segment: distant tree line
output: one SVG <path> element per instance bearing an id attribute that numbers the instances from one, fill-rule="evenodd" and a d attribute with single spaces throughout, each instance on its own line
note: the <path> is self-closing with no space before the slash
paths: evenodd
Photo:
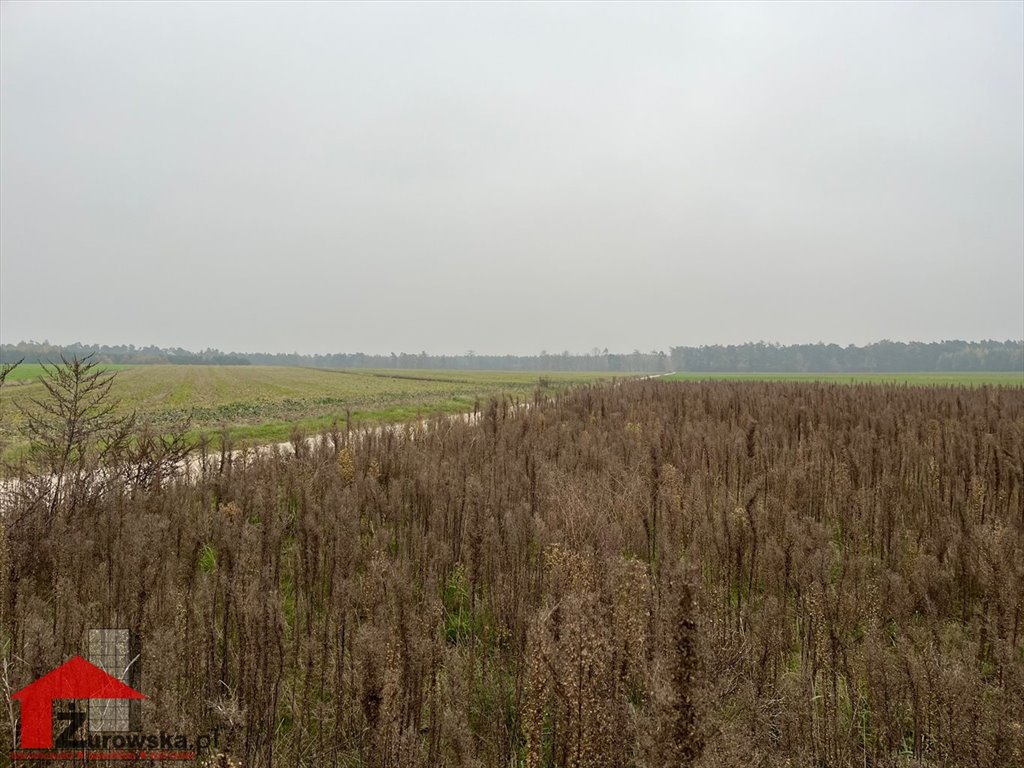
<path id="1" fill-rule="evenodd" d="M 308 354 L 290 353 L 227 353 L 213 348 L 195 352 L 179 348 L 93 345 L 78 343 L 63 346 L 44 342 L 27 341 L 16 344 L 0 344 L 0 361 L 51 362 L 63 356 L 81 358 L 91 354 L 93 361 L 110 364 L 198 364 L 295 366 L 325 368 L 432 369 L 536 371 L 666 372 L 671 370 L 668 354 L 662 351 L 640 352 L 621 354 L 595 349 L 588 354 L 571 354 L 567 351 L 550 354 L 546 351 L 530 356 L 500 355 L 479 355 L 472 351 L 462 355 L 438 355 L 399 353 L 376 355 L 361 353 Z"/>
<path id="2" fill-rule="evenodd" d="M 376 355 L 361 353 L 307 354 L 289 353 L 227 353 L 213 348 L 195 352 L 179 348 L 91 345 L 77 343 L 64 346 L 32 341 L 0 345 L 0 361 L 48 362 L 58 359 L 61 355 L 83 357 L 91 353 L 97 362 L 131 364 L 193 364 L 298 366 L 324 368 L 427 369 L 527 371 L 686 372 L 914 372 L 947 371 L 1024 371 L 1024 341 L 985 341 L 897 342 L 885 340 L 859 347 L 820 343 L 783 346 L 762 342 L 723 346 L 672 347 L 669 354 L 659 351 L 618 354 L 596 348 L 585 354 L 541 352 L 537 355 L 485 355 L 470 351 L 462 355 L 432 355 L 425 352 Z"/>
<path id="3" fill-rule="evenodd" d="M 670 354 L 673 370 L 699 372 L 914 372 L 947 371 L 1024 371 L 1024 342 L 987 340 L 974 342 L 956 340 L 936 342 L 896 342 L 885 340 L 860 347 L 820 343 L 783 346 L 761 342 L 727 346 L 673 347 Z"/>
<path id="4" fill-rule="evenodd" d="M 174 364 L 207 365 L 250 365 L 248 358 L 237 353 L 227 353 L 211 348 L 196 352 L 178 348 L 162 348 L 155 346 L 137 347 L 133 345 L 104 345 L 75 343 L 67 345 L 59 345 L 48 342 L 25 341 L 14 344 L 0 344 L 0 362 L 11 362 L 22 360 L 27 363 L 46 363 L 58 361 L 61 356 L 83 358 L 89 355 L 94 362 L 109 364 Z"/>
<path id="5" fill-rule="evenodd" d="M 641 352 L 637 350 L 626 354 L 609 353 L 606 349 L 602 351 L 595 350 L 588 354 L 571 354 L 567 351 L 553 354 L 543 351 L 538 355 L 487 355 L 468 352 L 463 355 L 430 355 L 425 352 L 416 353 L 392 353 L 388 355 L 347 354 L 343 353 L 310 355 L 249 353 L 245 356 L 255 365 L 281 365 L 332 368 L 452 369 L 467 370 L 544 371 L 663 372 L 672 371 L 668 355 L 662 351 Z"/>

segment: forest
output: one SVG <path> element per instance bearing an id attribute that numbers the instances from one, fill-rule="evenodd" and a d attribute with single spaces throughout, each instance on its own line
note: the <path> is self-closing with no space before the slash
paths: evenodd
<path id="1" fill-rule="evenodd" d="M 54 385 L 58 399 L 79 378 L 95 377 L 79 412 L 92 440 L 70 439 L 62 408 L 41 409 L 32 425 L 37 449 L 17 467 L 18 483 L 7 485 L 0 542 L 0 668 L 7 691 L 15 690 L 82 650 L 89 627 L 127 627 L 141 642 L 142 718 L 148 730 L 219 732 L 222 766 L 500 766 L 594 768 L 601 766 L 1024 766 L 1024 393 L 1019 389 L 839 385 L 815 383 L 621 381 L 487 402 L 470 421 L 443 419 L 385 430 L 328 430 L 315 441 L 296 433 L 291 451 L 203 454 L 182 474 L 180 444 L 129 437 L 134 425 L 103 411 L 103 372 L 89 369 Z M 14 709 L 1 731 L 5 754 L 16 729 Z"/>
<path id="2" fill-rule="evenodd" d="M 726 346 L 676 347 L 671 348 L 672 365 L 677 371 L 760 372 L 930 372 L 1011 371 L 1024 372 L 1024 341 L 985 341 L 971 342 L 955 340 L 925 343 L 921 342 L 906 343 L 884 340 L 863 346 L 830 344 L 799 344 L 787 346 L 760 342 Z"/>
<path id="3" fill-rule="evenodd" d="M 51 344 L 47 342 L 24 342 L 0 345 L 0 362 L 52 362 L 64 355 L 91 356 L 104 363 L 134 364 L 262 365 L 337 368 L 522 371 L 526 372 L 583 371 L 636 373 L 693 372 L 759 372 L 818 373 L 857 372 L 1006 371 L 1024 373 L 1024 340 L 985 341 L 897 342 L 885 340 L 862 346 L 819 343 L 784 345 L 761 342 L 738 345 L 707 345 L 696 347 L 671 347 L 668 353 L 661 351 L 614 353 L 596 348 L 584 354 L 542 352 L 536 355 L 489 355 L 471 351 L 461 355 L 438 355 L 425 352 L 378 354 L 350 353 L 316 354 L 280 353 L 238 353 L 209 349 L 193 352 L 181 348 L 139 347 L 132 345 Z"/>

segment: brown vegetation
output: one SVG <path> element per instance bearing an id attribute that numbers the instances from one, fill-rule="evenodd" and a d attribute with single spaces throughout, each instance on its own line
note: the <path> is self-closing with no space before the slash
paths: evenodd
<path id="1" fill-rule="evenodd" d="M 527 410 L 493 402 L 477 425 L 442 422 L 401 435 L 337 433 L 305 451 L 212 465 L 198 480 L 134 484 L 96 494 L 22 499 L 2 534 L 0 624 L 9 686 L 18 688 L 80 650 L 88 627 L 128 627 L 142 637 L 145 729 L 197 732 L 219 727 L 223 749 L 245 766 L 817 766 L 1024 766 L 1024 394 L 1020 390 L 645 381 L 576 389 Z"/>

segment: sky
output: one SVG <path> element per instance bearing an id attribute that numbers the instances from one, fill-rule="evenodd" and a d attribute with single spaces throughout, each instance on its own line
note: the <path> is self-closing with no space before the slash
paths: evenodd
<path id="1" fill-rule="evenodd" d="M 1024 338 L 1024 3 L 348 3 L 4 2 L 0 8 L 0 339 L 171 346 L 237 351 L 495 353 L 652 349 L 718 343 Z"/>

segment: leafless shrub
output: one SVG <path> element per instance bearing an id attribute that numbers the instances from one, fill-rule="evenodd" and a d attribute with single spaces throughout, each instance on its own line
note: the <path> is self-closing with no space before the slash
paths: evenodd
<path id="1" fill-rule="evenodd" d="M 43 526 L 27 496 L 9 511 L 3 572 L 0 621 L 10 686 L 16 689 L 78 651 L 87 626 L 129 626 L 143 637 L 147 729 L 221 730 L 223 751 L 247 766 L 736 766 L 1001 766 L 1021 763 L 1024 718 L 1024 394 L 1019 390 L 642 381 L 558 392 L 519 412 L 502 402 L 483 405 L 480 423 L 433 423 L 408 433 L 340 432 L 290 453 L 221 458 L 220 468 L 188 481 L 166 479 L 178 444 L 148 446 L 154 468 L 145 481 L 114 484 Z M 52 438 L 40 467 L 72 466 L 83 455 L 82 475 L 96 483 L 96 446 L 60 452 Z"/>

